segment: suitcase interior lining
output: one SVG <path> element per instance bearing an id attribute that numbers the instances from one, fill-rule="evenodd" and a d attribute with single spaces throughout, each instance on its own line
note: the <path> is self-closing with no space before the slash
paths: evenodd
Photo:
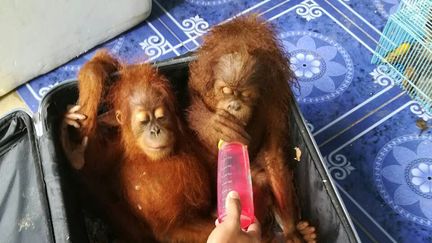
<path id="1" fill-rule="evenodd" d="M 23 111 L 17 111 L 7 115 L 0 120 L 0 230 L 0 234 L 4 242 L 48 242 L 52 241 L 52 232 L 49 209 L 48 211 L 46 194 L 37 147 L 31 117 Z"/>

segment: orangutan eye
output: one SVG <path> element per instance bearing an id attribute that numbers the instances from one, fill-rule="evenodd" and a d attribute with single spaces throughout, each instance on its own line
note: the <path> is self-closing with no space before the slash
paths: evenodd
<path id="1" fill-rule="evenodd" d="M 164 109 L 161 107 L 158 108 L 154 111 L 154 115 L 157 120 L 161 120 L 165 118 Z"/>
<path id="2" fill-rule="evenodd" d="M 223 87 L 222 90 L 223 93 L 229 95 L 227 94 L 232 94 L 233 92 L 233 90 L 231 88 L 227 87 Z"/>
<path id="3" fill-rule="evenodd" d="M 241 94 L 242 96 L 248 98 L 252 96 L 252 91 L 248 90 L 247 91 L 243 91 Z"/>
<path id="4" fill-rule="evenodd" d="M 136 113 L 136 118 L 139 122 L 144 123 L 148 123 L 150 119 L 148 114 L 146 114 L 148 113 L 144 111 L 140 111 Z"/>

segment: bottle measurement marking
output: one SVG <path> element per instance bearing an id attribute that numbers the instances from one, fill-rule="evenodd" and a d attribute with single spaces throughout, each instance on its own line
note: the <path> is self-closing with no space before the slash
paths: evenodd
<path id="1" fill-rule="evenodd" d="M 222 186 L 229 185 L 232 183 L 232 180 L 227 180 L 229 181 L 225 181 L 221 184 L 224 185 Z"/>

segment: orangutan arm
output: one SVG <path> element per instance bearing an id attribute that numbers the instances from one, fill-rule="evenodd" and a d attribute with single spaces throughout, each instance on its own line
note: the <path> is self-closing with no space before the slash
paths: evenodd
<path id="1" fill-rule="evenodd" d="M 74 169 L 81 169 L 85 163 L 85 152 L 89 141 L 92 148 L 96 146 L 94 143 L 99 144 L 105 135 L 98 129 L 101 124 L 106 127 L 111 126 L 110 120 L 114 120 L 112 112 L 107 112 L 98 118 L 98 111 L 100 107 L 106 103 L 107 93 L 110 86 L 109 80 L 111 75 L 119 69 L 119 62 L 109 55 L 106 51 L 102 50 L 97 52 L 93 58 L 83 66 L 79 73 L 78 81 L 79 93 L 78 105 L 74 106 L 69 106 L 62 120 L 60 135 L 61 143 L 66 156 Z"/>
<path id="2" fill-rule="evenodd" d="M 292 171 L 287 168 L 285 159 L 281 148 L 269 147 L 260 151 L 256 159 L 258 163 L 262 163 L 266 173 L 268 182 L 274 198 L 275 204 L 275 209 L 280 218 L 284 233 L 288 238 L 296 232 L 295 225 L 298 219 L 298 209 L 296 206 L 296 196 L 294 188 L 294 184 Z"/>
<path id="3" fill-rule="evenodd" d="M 97 127 L 99 123 L 98 111 L 104 105 L 109 106 L 108 97 L 108 92 L 112 84 L 111 80 L 113 74 L 119 70 L 120 66 L 119 62 L 108 54 L 104 49 L 96 53 L 94 57 L 81 68 L 78 77 L 79 95 L 78 104 L 81 108 L 79 112 L 87 117 L 82 123 L 81 132 L 83 136 L 93 136 L 96 132 Z"/>
<path id="4" fill-rule="evenodd" d="M 206 242 L 207 239 L 211 232 L 215 227 L 215 219 L 207 218 L 209 219 L 197 219 L 192 222 L 186 222 L 182 225 L 175 228 L 169 233 L 171 242 Z"/>

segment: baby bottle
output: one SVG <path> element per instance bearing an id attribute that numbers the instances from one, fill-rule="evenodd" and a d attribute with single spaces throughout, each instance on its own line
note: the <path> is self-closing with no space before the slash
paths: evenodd
<path id="1" fill-rule="evenodd" d="M 240 221 L 242 229 L 247 229 L 249 225 L 253 223 L 254 219 L 254 211 L 252 187 L 250 171 L 250 167 L 247 146 L 237 142 L 226 143 L 220 140 L 219 145 L 218 160 L 217 183 L 218 219 L 221 223 L 226 215 L 225 202 L 227 195 L 230 191 L 235 191 L 239 193 L 241 205 L 242 208 Z"/>

